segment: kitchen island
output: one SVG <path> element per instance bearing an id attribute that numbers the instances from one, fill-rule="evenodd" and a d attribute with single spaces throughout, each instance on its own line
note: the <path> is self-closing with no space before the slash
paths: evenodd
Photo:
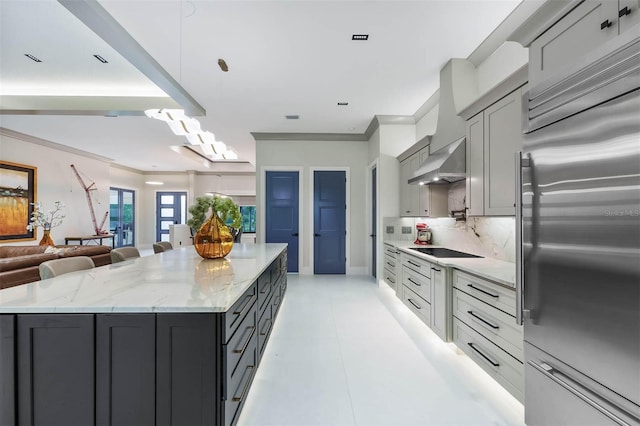
<path id="1" fill-rule="evenodd" d="M 232 424 L 236 422 L 267 341 L 286 288 L 286 244 L 237 244 L 225 259 L 201 259 L 191 246 L 98 268 L 73 273 L 0 291 L 0 424 L 61 424 L 70 425 L 109 424 Z"/>

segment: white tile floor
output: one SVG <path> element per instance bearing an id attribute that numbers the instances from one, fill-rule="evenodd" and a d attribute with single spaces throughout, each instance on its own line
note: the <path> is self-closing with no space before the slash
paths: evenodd
<path id="1" fill-rule="evenodd" d="M 239 421 L 239 425 L 523 425 L 523 406 L 451 344 L 444 343 L 411 313 L 386 285 L 378 286 L 371 277 L 337 276 L 308 276 L 288 275 L 288 290 Z"/>

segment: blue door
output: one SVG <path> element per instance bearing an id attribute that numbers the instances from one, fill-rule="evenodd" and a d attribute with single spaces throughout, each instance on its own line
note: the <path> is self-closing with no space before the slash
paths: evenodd
<path id="1" fill-rule="evenodd" d="M 298 272 L 298 255 L 299 233 L 298 215 L 299 209 L 299 177 L 298 172 L 286 172 L 266 171 L 266 202 L 265 217 L 266 225 L 265 229 L 266 233 L 265 238 L 267 243 L 288 243 L 287 256 L 288 261 L 287 272 Z"/>
<path id="2" fill-rule="evenodd" d="M 346 232 L 346 173 L 342 171 L 314 171 L 314 274 L 345 274 L 346 264 L 345 250 Z"/>

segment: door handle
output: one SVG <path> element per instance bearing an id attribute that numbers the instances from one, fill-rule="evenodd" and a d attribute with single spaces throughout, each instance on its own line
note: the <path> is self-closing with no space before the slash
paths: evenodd
<path id="1" fill-rule="evenodd" d="M 627 8 L 626 5 L 623 9 L 619 10 L 619 17 L 622 17 L 630 14 L 631 12 L 631 11 L 628 6 Z"/>
<path id="2" fill-rule="evenodd" d="M 295 237 L 298 237 L 299 235 L 299 233 L 295 232 L 297 233 L 292 233 L 291 235 Z"/>
<path id="3" fill-rule="evenodd" d="M 320 237 L 321 235 L 322 234 L 316 233 L 314 233 L 314 237 Z"/>

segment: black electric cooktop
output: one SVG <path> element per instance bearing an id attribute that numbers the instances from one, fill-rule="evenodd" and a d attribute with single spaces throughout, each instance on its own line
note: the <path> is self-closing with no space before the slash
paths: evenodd
<path id="1" fill-rule="evenodd" d="M 414 247 L 410 248 L 419 252 L 425 254 L 440 258 L 481 258 L 483 257 L 467 253 L 449 249 L 445 248 Z"/>

